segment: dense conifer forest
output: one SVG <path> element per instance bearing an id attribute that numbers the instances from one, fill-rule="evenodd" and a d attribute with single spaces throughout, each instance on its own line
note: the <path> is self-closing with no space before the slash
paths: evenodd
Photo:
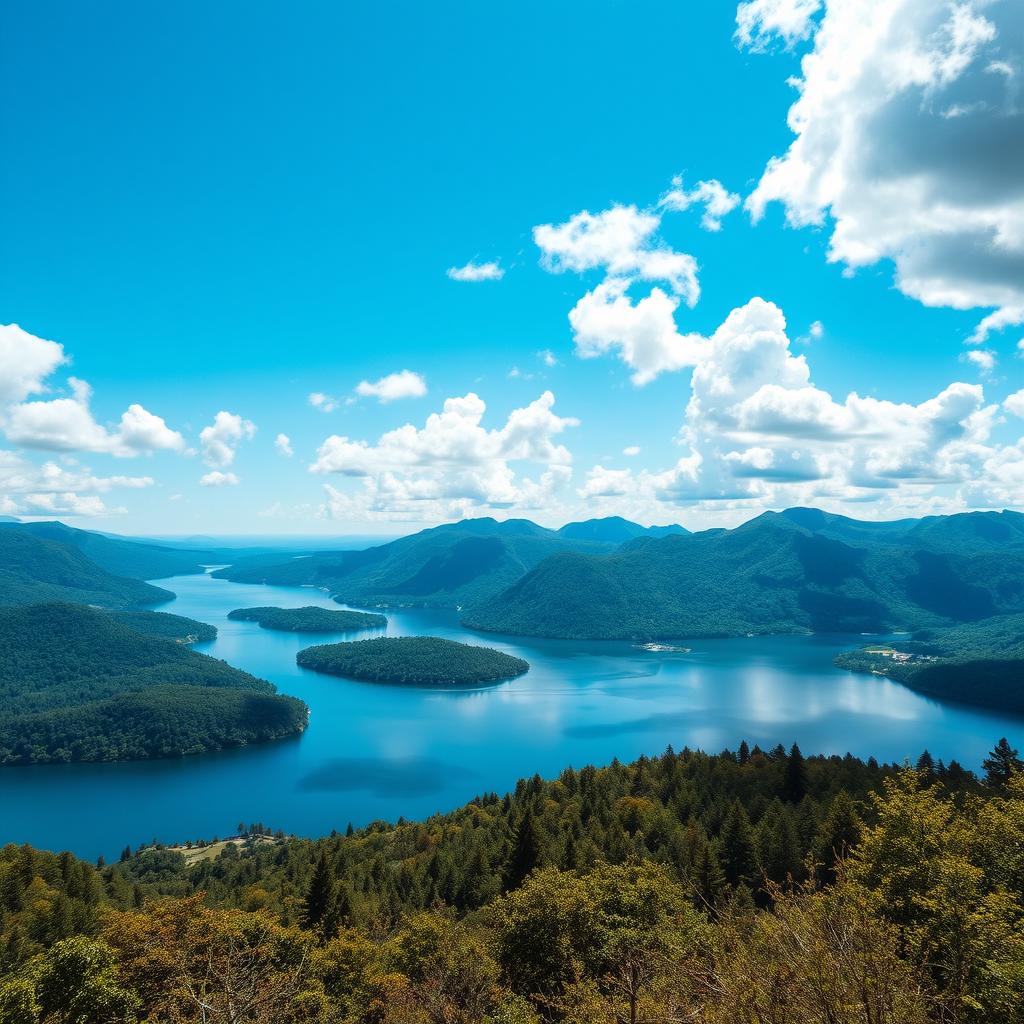
<path id="1" fill-rule="evenodd" d="M 185 853 L 153 846 L 96 865 L 12 845 L 0 851 L 0 1022 L 137 1024 L 145 1021 L 358 1024 L 575 1024 L 699 1021 L 714 1024 L 1016 1024 L 1024 1012 L 1024 765 L 1003 740 L 986 760 L 983 778 L 923 754 L 914 768 L 756 748 L 713 755 L 686 751 L 522 781 L 508 796 L 484 795 L 455 812 L 418 823 L 377 824 L 314 841 L 270 837 L 265 826 L 239 826 L 248 839 L 187 865 Z"/>
<path id="2" fill-rule="evenodd" d="M 175 640 L 153 635 L 153 620 L 147 619 L 149 636 L 107 614 L 76 605 L 52 604 L 0 610 L 0 764 L 11 765 L 46 762 L 97 761 L 176 756 L 295 735 L 306 727 L 307 709 L 301 701 L 277 694 L 274 685 L 192 650 Z M 168 628 L 163 619 L 157 619 L 159 630 Z M 181 623 L 171 623 L 172 631 L 180 630 Z"/>
<path id="3" fill-rule="evenodd" d="M 468 685 L 497 682 L 516 677 L 528 671 L 530 665 L 524 660 L 490 648 L 464 644 L 442 638 L 424 637 L 386 637 L 306 648 L 297 654 L 297 663 L 303 668 L 353 679 L 409 685 L 437 686 Z"/>
<path id="4" fill-rule="evenodd" d="M 228 619 L 257 622 L 262 628 L 281 631 L 322 633 L 339 632 L 349 632 L 387 627 L 387 618 L 380 614 L 343 610 L 334 610 L 313 606 L 296 608 L 259 607 L 236 609 L 228 613 Z"/>

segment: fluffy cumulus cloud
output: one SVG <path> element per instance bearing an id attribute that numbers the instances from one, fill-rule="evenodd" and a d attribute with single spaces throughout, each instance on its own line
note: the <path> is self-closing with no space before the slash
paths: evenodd
<path id="1" fill-rule="evenodd" d="M 290 458 L 295 454 L 289 436 L 283 433 L 278 433 L 275 439 L 275 449 L 281 454 Z"/>
<path id="2" fill-rule="evenodd" d="M 7 407 L 0 415 L 0 423 L 9 440 L 26 448 L 56 451 L 103 453 L 121 457 L 132 457 L 143 453 L 165 450 L 180 452 L 186 445 L 180 433 L 170 428 L 162 418 L 149 412 L 139 404 L 133 404 L 123 413 L 119 422 L 111 427 L 104 426 L 95 419 L 90 407 L 92 388 L 84 381 L 73 377 L 69 379 L 70 397 L 20 402 Z"/>
<path id="3" fill-rule="evenodd" d="M 663 504 L 711 509 L 748 509 L 799 504 L 838 506 L 876 504 L 880 510 L 908 511 L 1017 504 L 1024 500 L 1024 473 L 1016 475 L 1024 460 L 1019 445 L 1002 445 L 991 440 L 1000 407 L 986 402 L 982 385 L 956 382 L 916 405 L 851 392 L 840 399 L 814 384 L 806 355 L 794 353 L 782 311 L 772 303 L 755 299 L 735 310 L 700 347 L 679 439 L 683 451 L 676 464 L 660 471 L 610 470 L 598 464 L 589 472 L 578 494 L 585 499 L 648 501 L 648 509 Z M 1007 412 L 1024 412 L 1024 400 L 1016 393 L 1003 403 Z M 983 495 L 974 481 L 990 480 Z"/>
<path id="4" fill-rule="evenodd" d="M 314 408 L 322 412 L 327 413 L 332 412 L 338 408 L 339 402 L 337 398 L 321 392 L 311 392 L 308 397 L 309 404 Z"/>
<path id="5" fill-rule="evenodd" d="M 213 423 L 202 429 L 199 436 L 203 460 L 210 467 L 222 469 L 232 464 L 238 447 L 243 441 L 251 439 L 255 435 L 256 427 L 252 422 L 244 419 L 239 415 L 220 410 L 216 415 Z"/>
<path id="6" fill-rule="evenodd" d="M 231 472 L 226 472 L 218 470 L 212 470 L 201 477 L 199 482 L 202 487 L 212 487 L 233 486 L 237 485 L 241 482 L 235 473 Z"/>
<path id="7" fill-rule="evenodd" d="M 739 4 L 736 13 L 736 38 L 740 45 L 759 51 L 766 49 L 777 40 L 789 47 L 808 38 L 812 32 L 814 16 L 821 8 L 821 0 L 749 0 Z"/>
<path id="8" fill-rule="evenodd" d="M 62 346 L 55 342 L 38 338 L 21 329 L 17 324 L 0 325 L 0 404 L 21 401 L 30 395 L 45 390 L 45 379 L 67 360 Z"/>
<path id="9" fill-rule="evenodd" d="M 471 261 L 461 267 L 449 267 L 446 273 L 451 280 L 463 282 L 475 282 L 501 280 L 505 272 L 497 261 L 479 263 Z"/>
<path id="10" fill-rule="evenodd" d="M 406 369 L 389 374 L 373 382 L 363 380 L 356 386 L 356 394 L 362 397 L 373 397 L 383 404 L 400 399 L 424 396 L 427 392 L 426 381 L 421 375 Z"/>
<path id="11" fill-rule="evenodd" d="M 926 305 L 961 309 L 992 308 L 970 340 L 981 343 L 990 332 L 1024 320 L 1024 114 L 1024 5 L 1008 0 L 961 0 L 952 4 L 935 0 L 827 0 L 819 20 L 811 19 L 817 4 L 795 0 L 757 0 L 738 8 L 739 42 L 762 48 L 773 35 L 788 43 L 814 33 L 810 51 L 803 57 L 789 123 L 795 138 L 786 152 L 772 159 L 746 204 L 756 219 L 774 202 L 781 203 L 792 226 L 827 225 L 830 232 L 829 258 L 853 270 L 886 259 L 894 261 L 898 288 Z"/>
<path id="12" fill-rule="evenodd" d="M 5 514 L 29 516 L 97 516 L 123 511 L 120 507 L 108 508 L 100 496 L 114 490 L 147 488 L 154 485 L 153 477 L 116 475 L 104 477 L 95 475 L 72 460 L 66 460 L 64 464 L 49 460 L 38 466 L 15 451 L 0 450 L 0 506 Z"/>
<path id="13" fill-rule="evenodd" d="M 571 471 L 571 452 L 555 439 L 578 421 L 554 413 L 554 394 L 545 392 L 529 405 L 512 411 L 501 427 L 488 429 L 483 422 L 487 405 L 474 393 L 446 399 L 441 412 L 431 414 L 421 428 L 408 424 L 383 434 L 375 443 L 334 435 L 324 441 L 310 470 L 318 474 L 334 474 L 362 481 L 355 493 L 328 484 L 327 513 L 341 518 L 362 514 L 392 518 L 427 519 L 465 515 L 476 509 L 536 508 L 544 504 L 568 479 Z M 539 473 L 529 478 L 519 471 L 518 463 L 529 463 L 539 468 Z"/>
<path id="14" fill-rule="evenodd" d="M 677 176 L 672 183 L 674 187 L 662 197 L 660 205 L 666 209 L 682 211 L 696 205 L 702 206 L 704 210 L 701 222 L 705 229 L 711 231 L 720 231 L 722 218 L 736 208 L 741 201 L 739 195 L 729 192 L 718 180 L 700 181 L 691 189 L 687 190 L 683 185 L 683 179 Z"/>

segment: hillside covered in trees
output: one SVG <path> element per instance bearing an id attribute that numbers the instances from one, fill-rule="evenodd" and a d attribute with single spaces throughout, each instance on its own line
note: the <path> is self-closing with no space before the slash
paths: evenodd
<path id="1" fill-rule="evenodd" d="M 859 650 L 843 653 L 835 659 L 839 667 L 886 676 L 932 697 L 998 708 L 1020 714 L 1024 713 L 1024 614 L 997 617 L 944 629 L 920 630 L 907 640 L 900 639 L 867 645 Z"/>
<path id="2" fill-rule="evenodd" d="M 466 686 L 498 682 L 519 676 L 528 671 L 530 665 L 524 660 L 490 648 L 464 644 L 442 638 L 424 637 L 387 637 L 310 647 L 299 652 L 296 659 L 300 666 L 314 671 L 367 681 L 424 686 Z"/>
<path id="3" fill-rule="evenodd" d="M 59 541 L 34 536 L 10 525 L 0 525 L 0 606 L 18 605 L 54 601 L 67 601 L 115 609 L 133 608 L 171 600 L 175 596 L 171 592 L 141 581 L 113 575 L 85 556 L 78 548 Z"/>
<path id="4" fill-rule="evenodd" d="M 185 616 L 162 612 L 144 611 L 109 612 L 115 621 L 145 635 L 190 644 L 213 641 L 217 635 L 216 627 Z"/>
<path id="5" fill-rule="evenodd" d="M 325 609 L 314 605 L 297 608 L 259 607 L 236 609 L 228 613 L 228 618 L 241 621 L 253 621 L 268 630 L 318 633 L 349 632 L 387 627 L 387 618 L 380 614 L 343 610 Z"/>
<path id="6" fill-rule="evenodd" d="M 238 582 L 320 586 L 330 591 L 342 603 L 376 607 L 407 605 L 457 608 L 475 604 L 500 592 L 549 555 L 565 551 L 597 552 L 611 550 L 613 543 L 564 536 L 523 519 L 498 522 L 488 517 L 444 525 L 361 551 L 324 552 L 269 565 L 264 557 L 241 561 L 213 575 Z"/>
<path id="7" fill-rule="evenodd" d="M 192 650 L 174 640 L 144 634 L 100 611 L 70 604 L 50 604 L 0 610 L 0 764 L 14 765 L 45 762 L 98 761 L 177 756 L 295 735 L 305 728 L 308 708 L 301 701 L 277 694 L 274 685 Z"/>
<path id="8" fill-rule="evenodd" d="M 636 540 L 606 555 L 561 554 L 545 560 L 500 595 L 465 612 L 464 622 L 475 629 L 524 635 L 586 639 L 656 639 L 803 632 L 880 632 L 936 627 L 1024 611 L 1024 549 L 1018 541 L 1021 515 L 1007 520 L 968 516 L 898 524 L 868 524 L 803 509 L 780 514 L 766 513 L 734 530 Z M 927 547 L 919 538 L 927 526 Z"/>
<path id="9" fill-rule="evenodd" d="M 0 1020 L 24 1023 L 230 1020 L 255 1024 L 577 1024 L 699 1021 L 703 1024 L 1016 1024 L 1024 1011 L 1024 782 L 1018 755 L 1003 741 L 987 761 L 984 780 L 923 754 L 916 769 L 758 748 L 713 756 L 691 751 L 563 773 L 557 780 L 525 779 L 507 796 L 484 795 L 458 811 L 419 823 L 378 824 L 316 841 L 291 839 L 229 846 L 216 858 L 187 865 L 182 853 L 149 847 L 106 867 L 11 845 L 0 852 Z"/>

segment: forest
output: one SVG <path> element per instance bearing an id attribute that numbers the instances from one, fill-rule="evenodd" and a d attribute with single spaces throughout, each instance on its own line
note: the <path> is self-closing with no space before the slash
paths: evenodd
<path id="1" fill-rule="evenodd" d="M 277 694 L 274 685 L 190 649 L 183 644 L 154 633 L 153 620 L 145 618 L 146 634 L 108 614 L 77 605 L 49 604 L 0 610 L 0 764 L 11 765 L 48 762 L 97 761 L 176 756 L 295 735 L 305 729 L 308 708 L 299 700 Z M 180 631 L 182 623 L 159 619 L 155 630 Z"/>
<path id="2" fill-rule="evenodd" d="M 261 627 L 269 630 L 318 633 L 349 632 L 386 627 L 388 618 L 379 614 L 345 610 L 334 610 L 313 606 L 296 608 L 259 607 L 236 609 L 228 613 L 228 619 L 256 622 Z"/>
<path id="3" fill-rule="evenodd" d="M 601 768 L 566 769 L 557 780 L 525 779 L 507 796 L 484 795 L 457 811 L 420 822 L 376 823 L 316 841 L 264 837 L 265 826 L 239 826 L 250 842 L 188 867 L 182 854 L 155 846 L 130 850 L 109 866 L 8 845 L 0 853 L 0 1021 L 12 1024 L 140 1024 L 145 1021 L 358 1024 L 577 1024 L 695 1021 L 717 1024 L 1016 1024 L 1024 1010 L 1024 766 L 1004 739 L 986 759 L 982 778 L 923 753 L 914 767 L 746 747 L 714 755 L 688 750 Z"/>
<path id="4" fill-rule="evenodd" d="M 528 671 L 530 665 L 524 660 L 490 648 L 464 644 L 437 637 L 387 637 L 310 647 L 298 652 L 296 660 L 299 666 L 319 672 L 361 680 L 408 685 L 437 686 L 469 685 L 497 682 L 519 676 Z"/>

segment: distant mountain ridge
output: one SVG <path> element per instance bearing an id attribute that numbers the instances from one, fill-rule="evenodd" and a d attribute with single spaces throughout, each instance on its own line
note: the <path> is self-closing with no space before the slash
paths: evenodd
<path id="1" fill-rule="evenodd" d="M 559 554 L 538 564 L 504 592 L 466 612 L 463 623 L 482 630 L 547 637 L 590 639 L 652 639 L 799 632 L 870 632 L 943 626 L 1024 610 L 1024 517 L 1016 513 L 978 513 L 892 523 L 865 523 L 813 509 L 764 514 L 732 530 L 660 538 L 642 537 L 606 554 Z"/>
<path id="2" fill-rule="evenodd" d="M 0 606 L 59 601 L 93 605 L 111 609 L 129 609 L 171 600 L 175 595 L 171 592 L 141 581 L 116 575 L 99 566 L 74 545 L 45 538 L 15 527 L 2 526 L 0 530 Z"/>
<path id="3" fill-rule="evenodd" d="M 566 551 L 588 554 L 612 550 L 618 542 L 567 536 L 524 519 L 497 521 L 488 517 L 447 524 L 362 551 L 323 552 L 269 564 L 266 555 L 242 560 L 212 575 L 238 582 L 317 586 L 330 591 L 339 602 L 369 606 L 414 605 L 432 607 L 469 607 L 496 596 L 548 556 Z"/>

